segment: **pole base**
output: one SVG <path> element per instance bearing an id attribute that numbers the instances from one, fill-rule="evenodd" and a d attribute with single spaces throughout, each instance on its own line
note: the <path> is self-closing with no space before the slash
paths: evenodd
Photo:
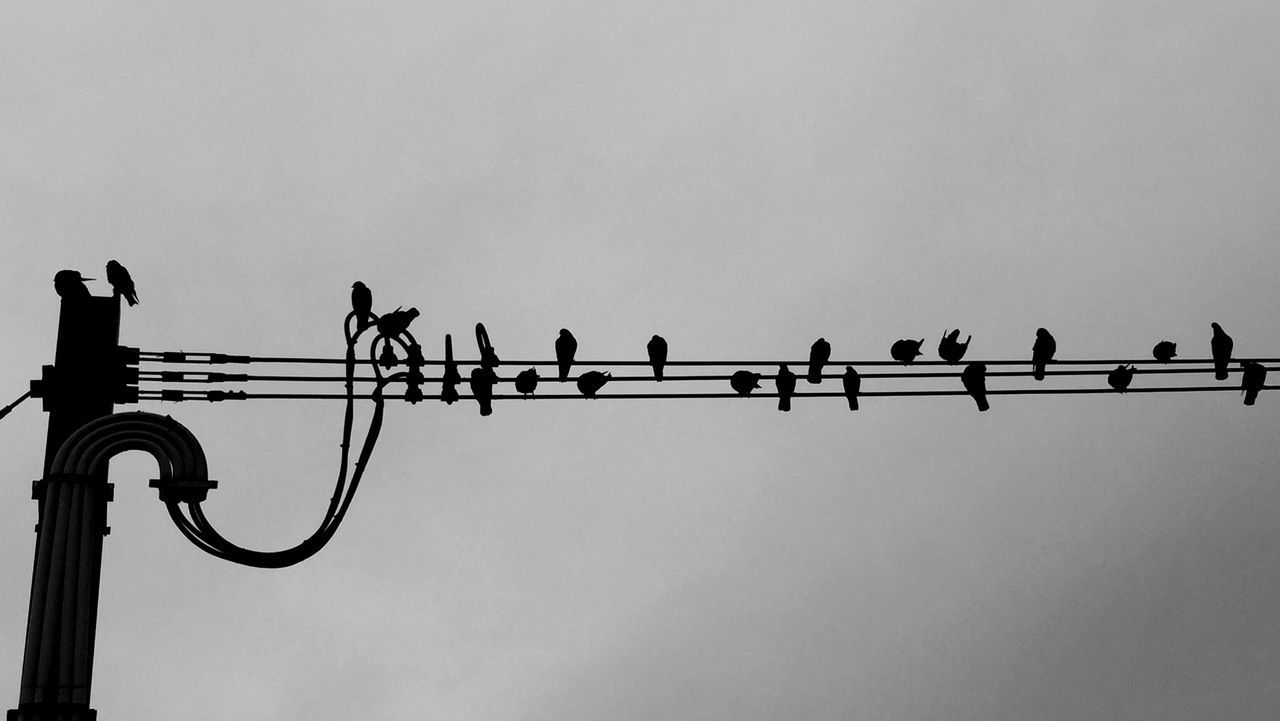
<path id="1" fill-rule="evenodd" d="M 96 710 L 89 708 L 87 704 L 73 703 L 24 703 L 19 705 L 19 709 L 9 710 L 6 715 L 6 721 L 96 721 Z"/>

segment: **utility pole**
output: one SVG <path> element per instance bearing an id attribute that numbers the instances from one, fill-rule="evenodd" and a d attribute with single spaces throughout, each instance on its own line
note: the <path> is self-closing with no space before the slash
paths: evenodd
<path id="1" fill-rule="evenodd" d="M 19 704 L 7 713 L 6 721 L 94 721 L 97 712 L 89 706 L 103 538 L 110 531 L 106 524 L 107 503 L 112 499 L 112 485 L 106 482 L 106 471 L 92 475 L 50 474 L 51 465 L 64 440 L 86 423 L 113 413 L 113 403 L 136 400 L 136 386 L 129 388 L 130 378 L 123 374 L 132 354 L 118 346 L 120 311 L 119 297 L 64 298 L 61 302 L 55 364 L 44 367 L 41 380 L 32 382 L 32 396 L 42 398 L 49 419 L 43 478 L 33 483 L 33 498 L 38 501 L 38 524 Z"/>

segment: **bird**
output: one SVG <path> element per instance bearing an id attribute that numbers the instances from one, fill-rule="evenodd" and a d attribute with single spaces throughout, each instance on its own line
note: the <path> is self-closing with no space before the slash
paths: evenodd
<path id="1" fill-rule="evenodd" d="M 951 363 L 958 363 L 964 356 L 973 336 L 969 335 L 963 344 L 958 342 L 958 336 L 961 330 L 957 329 L 948 333 L 945 330 L 943 336 L 938 345 L 938 353 L 939 357 Z"/>
<path id="2" fill-rule="evenodd" d="M 515 389 L 522 394 L 527 396 L 535 391 L 539 380 L 539 376 L 535 368 L 532 367 L 517 374 L 514 381 Z"/>
<path id="3" fill-rule="evenodd" d="M 1176 343 L 1166 340 L 1162 340 L 1155 345 L 1152 350 L 1153 357 L 1158 361 L 1163 362 L 1167 362 L 1176 356 Z"/>
<path id="4" fill-rule="evenodd" d="M 124 297 L 130 306 L 136 306 L 139 302 L 134 283 L 127 269 L 117 261 L 113 259 L 108 261 L 106 265 L 106 278 L 113 289 L 113 294 Z"/>
<path id="5" fill-rule="evenodd" d="M 1223 331 L 1219 323 L 1213 322 L 1211 325 L 1213 332 L 1210 345 L 1215 369 L 1215 379 L 1224 380 L 1228 378 L 1228 372 L 1227 368 L 1233 348 L 1233 339 Z"/>
<path id="6" fill-rule="evenodd" d="M 1114 389 L 1123 393 L 1129 386 L 1135 374 L 1135 368 L 1131 365 L 1126 366 L 1122 364 L 1118 366 L 1108 374 L 1107 379 L 1109 385 Z"/>
<path id="7" fill-rule="evenodd" d="M 730 377 L 730 385 L 739 395 L 744 397 L 749 396 L 752 391 L 759 387 L 760 374 L 745 370 L 739 370 Z"/>
<path id="8" fill-rule="evenodd" d="M 598 371 L 590 371 L 581 374 L 577 381 L 577 387 L 584 397 L 590 399 L 595 398 L 598 391 L 612 378 L 611 374 Z"/>
<path id="9" fill-rule="evenodd" d="M 1056 341 L 1046 328 L 1038 328 L 1036 332 L 1036 340 L 1033 345 L 1032 352 L 1033 375 L 1036 380 L 1044 380 L 1047 363 L 1053 360 L 1053 356 L 1056 352 Z"/>
<path id="10" fill-rule="evenodd" d="M 1245 394 L 1244 405 L 1254 405 L 1258 394 L 1262 388 L 1266 378 L 1267 370 L 1263 365 L 1254 361 L 1240 361 L 1243 369 L 1241 391 Z"/>
<path id="11" fill-rule="evenodd" d="M 852 412 L 858 410 L 858 395 L 861 380 L 856 370 L 851 366 L 846 366 L 845 372 L 842 378 L 844 393 L 848 401 L 849 407 Z"/>
<path id="12" fill-rule="evenodd" d="M 470 387 L 475 398 L 479 404 L 481 416 L 488 416 L 492 414 L 492 389 L 497 380 L 496 374 L 490 369 L 482 367 L 473 368 L 470 374 Z"/>
<path id="13" fill-rule="evenodd" d="M 453 356 L 452 342 L 450 333 L 445 335 L 445 351 L 444 370 L 442 376 L 441 400 L 450 406 L 460 398 L 456 388 L 457 384 L 462 380 Z"/>
<path id="14" fill-rule="evenodd" d="M 83 278 L 77 270 L 61 270 L 56 273 L 54 279 L 55 290 L 60 297 L 65 300 L 78 300 L 90 298 L 89 291 L 83 282 L 94 278 Z"/>
<path id="15" fill-rule="evenodd" d="M 419 314 L 418 309 L 411 307 L 405 311 L 398 307 L 393 311 L 385 314 L 378 318 L 376 324 L 377 330 L 381 335 L 391 337 L 398 336 L 406 332 L 409 325 Z"/>
<path id="16" fill-rule="evenodd" d="M 497 367 L 500 361 L 490 341 L 486 330 L 482 323 L 477 323 L 475 329 L 475 333 L 480 355 L 480 366 L 492 369 Z"/>
<path id="17" fill-rule="evenodd" d="M 893 358 L 905 364 L 911 364 L 917 356 L 922 355 L 920 348 L 924 341 L 924 338 L 918 341 L 909 339 L 903 339 L 895 342 L 891 347 L 890 353 Z"/>
<path id="18" fill-rule="evenodd" d="M 357 281 L 352 284 L 351 297 L 352 309 L 357 321 L 357 333 L 362 332 L 372 324 L 372 295 L 370 290 L 362 281 Z"/>
<path id="19" fill-rule="evenodd" d="M 795 391 L 797 380 L 797 376 L 785 365 L 780 365 L 775 380 L 779 396 L 778 411 L 789 412 L 791 409 L 791 398 Z"/>
<path id="20" fill-rule="evenodd" d="M 560 382 L 567 381 L 577 348 L 577 342 L 571 332 L 566 329 L 562 328 L 555 342 L 555 352 L 558 363 L 559 377 Z"/>
<path id="21" fill-rule="evenodd" d="M 983 363 L 969 363 L 961 373 L 961 381 L 966 390 L 976 402 L 979 412 L 984 412 L 990 409 L 987 399 L 986 380 L 987 366 Z"/>
<path id="22" fill-rule="evenodd" d="M 823 367 L 829 360 L 831 355 L 831 345 L 823 338 L 821 337 L 812 344 L 810 351 L 808 370 L 806 379 L 809 384 L 819 384 L 821 381 L 821 375 Z"/>
<path id="23" fill-rule="evenodd" d="M 646 345 L 649 361 L 653 369 L 655 380 L 660 383 L 663 379 L 663 368 L 667 361 L 668 353 L 668 348 L 667 341 L 660 336 L 655 334 Z"/>

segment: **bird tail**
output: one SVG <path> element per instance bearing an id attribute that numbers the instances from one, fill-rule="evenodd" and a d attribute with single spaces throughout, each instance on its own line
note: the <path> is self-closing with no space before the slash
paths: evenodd
<path id="1" fill-rule="evenodd" d="M 816 364 L 809 366 L 808 373 L 806 379 L 809 384 L 819 384 L 821 381 L 821 367 Z"/>
<path id="2" fill-rule="evenodd" d="M 560 382 L 565 382 L 568 380 L 568 376 L 570 368 L 570 364 L 560 364 L 558 368 L 558 378 Z"/>
<path id="3" fill-rule="evenodd" d="M 1228 372 L 1226 363 L 1215 364 L 1215 380 L 1226 380 L 1228 377 Z"/>
<path id="4" fill-rule="evenodd" d="M 1033 363 L 1033 376 L 1036 381 L 1044 380 L 1045 376 L 1046 364 L 1042 363 Z"/>
<path id="5" fill-rule="evenodd" d="M 1244 405 L 1248 405 L 1251 406 L 1255 404 L 1258 393 L 1257 389 L 1250 388 L 1245 392 Z"/>
<path id="6" fill-rule="evenodd" d="M 980 395 L 975 395 L 974 398 L 978 408 L 979 412 L 983 412 L 988 411 L 990 407 L 985 394 Z"/>
<path id="7" fill-rule="evenodd" d="M 662 382 L 663 378 L 663 364 L 654 364 L 653 367 L 655 379 L 658 382 Z"/>
<path id="8" fill-rule="evenodd" d="M 139 301 L 136 292 L 131 291 L 125 296 L 129 306 L 135 306 L 139 304 Z"/>
<path id="9" fill-rule="evenodd" d="M 780 395 L 779 400 L 778 409 L 779 411 L 788 412 L 791 410 L 791 399 L 789 395 Z"/>

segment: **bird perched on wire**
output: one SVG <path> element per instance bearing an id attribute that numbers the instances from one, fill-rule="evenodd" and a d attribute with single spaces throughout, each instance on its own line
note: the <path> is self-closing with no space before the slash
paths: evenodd
<path id="1" fill-rule="evenodd" d="M 891 347 L 890 352 L 892 358 L 905 364 L 909 364 L 913 362 L 916 357 L 922 355 L 920 348 L 925 340 L 923 338 L 918 341 L 909 339 L 904 339 L 896 341 Z"/>
<path id="2" fill-rule="evenodd" d="M 56 273 L 54 279 L 55 290 L 62 299 L 71 300 L 79 300 L 91 297 L 89 291 L 83 282 L 94 278 L 83 278 L 77 270 L 61 270 Z"/>
<path id="3" fill-rule="evenodd" d="M 1254 405 L 1257 397 L 1265 382 L 1267 370 L 1263 365 L 1254 361 L 1241 361 L 1242 371 L 1242 391 L 1245 405 Z"/>
<path id="4" fill-rule="evenodd" d="M 806 379 L 809 384 L 819 384 L 821 381 L 821 376 L 823 367 L 830 359 L 832 350 L 830 344 L 824 338 L 820 337 L 811 346 Z"/>
<path id="5" fill-rule="evenodd" d="M 1037 380 L 1043 380 L 1045 376 L 1046 364 L 1052 360 L 1056 352 L 1056 341 L 1049 331 L 1044 328 L 1038 328 L 1036 332 L 1036 339 L 1032 348 L 1033 377 Z"/>
<path id="6" fill-rule="evenodd" d="M 598 392 L 611 378 L 611 374 L 598 371 L 589 371 L 580 375 L 576 385 L 585 398 L 595 398 Z"/>
<path id="7" fill-rule="evenodd" d="M 780 365 L 775 380 L 779 396 L 778 411 L 789 412 L 791 409 L 791 398 L 795 391 L 797 382 L 797 376 L 785 365 Z"/>
<path id="8" fill-rule="evenodd" d="M 663 379 L 663 370 L 668 358 L 668 345 L 666 340 L 660 336 L 655 334 L 646 345 L 649 361 L 653 369 L 655 380 L 660 383 Z"/>
<path id="9" fill-rule="evenodd" d="M 419 311 L 412 307 L 406 310 L 398 308 L 379 317 L 376 323 L 377 330 L 381 335 L 389 337 L 398 336 L 406 332 L 409 325 L 419 315 Z"/>
<path id="10" fill-rule="evenodd" d="M 535 368 L 532 367 L 517 374 L 514 380 L 514 385 L 517 392 L 527 396 L 535 391 L 539 380 L 539 376 Z"/>
<path id="11" fill-rule="evenodd" d="M 578 345 L 576 340 L 569 330 L 562 328 L 555 342 L 555 351 L 558 364 L 559 382 L 566 382 L 573 363 Z"/>
<path id="12" fill-rule="evenodd" d="M 859 375 L 855 369 L 851 366 L 847 366 L 842 379 L 843 390 L 851 411 L 858 411 L 858 396 L 861 380 Z"/>
<path id="13" fill-rule="evenodd" d="M 113 259 L 108 261 L 106 265 L 106 278 L 113 289 L 113 294 L 124 298 L 131 307 L 139 303 L 134 283 L 127 269 L 117 261 Z"/>
<path id="14" fill-rule="evenodd" d="M 739 370 L 730 377 L 730 385 L 739 395 L 745 397 L 750 395 L 753 390 L 759 388 L 759 382 L 761 374 L 745 370 Z"/>
<path id="15" fill-rule="evenodd" d="M 1228 367 L 1234 343 L 1232 338 L 1224 331 L 1218 323 L 1214 322 L 1211 325 L 1213 333 L 1210 343 L 1215 372 L 1215 379 L 1224 380 L 1228 378 Z"/>
<path id="16" fill-rule="evenodd" d="M 457 386 L 462 380 L 453 356 L 452 342 L 450 333 L 445 335 L 445 350 L 444 369 L 442 376 L 441 400 L 450 406 L 460 398 L 457 390 Z"/>
<path id="17" fill-rule="evenodd" d="M 958 363 L 964 356 L 973 336 L 969 335 L 964 343 L 958 343 L 959 328 L 949 333 L 945 331 L 938 345 L 938 354 L 940 358 L 951 363 Z"/>
<path id="18" fill-rule="evenodd" d="M 1132 381 L 1135 374 L 1135 368 L 1131 365 L 1126 366 L 1122 364 L 1118 366 L 1108 374 L 1107 379 L 1109 385 L 1117 391 L 1122 392 L 1126 391 Z"/>
<path id="19" fill-rule="evenodd" d="M 987 368 L 984 363 L 969 363 L 961 373 L 961 380 L 964 387 L 974 400 L 980 413 L 989 410 L 989 404 L 987 400 L 986 378 Z"/>
<path id="20" fill-rule="evenodd" d="M 486 330 L 482 323 L 477 323 L 475 327 L 475 333 L 480 356 L 480 366 L 492 369 L 497 367 L 500 361 L 490 341 Z"/>
<path id="21" fill-rule="evenodd" d="M 372 324 L 372 295 L 370 290 L 362 281 L 357 281 L 352 284 L 351 297 L 352 308 L 357 320 L 357 332 L 363 331 Z"/>
<path id="22" fill-rule="evenodd" d="M 1152 352 L 1153 358 L 1160 362 L 1167 362 L 1176 356 L 1176 343 L 1167 340 L 1163 340 L 1154 345 Z"/>
<path id="23" fill-rule="evenodd" d="M 488 416 L 492 414 L 492 389 L 497 380 L 496 374 L 490 369 L 482 367 L 473 368 L 470 374 L 470 386 L 473 395 L 479 404 L 481 416 Z"/>

